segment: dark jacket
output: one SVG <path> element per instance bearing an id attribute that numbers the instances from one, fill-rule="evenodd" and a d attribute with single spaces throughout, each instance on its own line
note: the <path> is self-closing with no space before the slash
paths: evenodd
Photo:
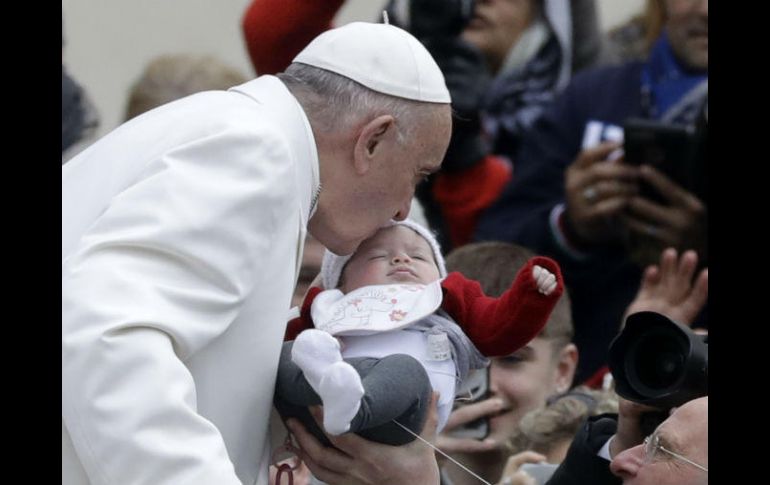
<path id="1" fill-rule="evenodd" d="M 611 414 L 604 414 L 588 418 L 575 437 L 564 460 L 545 485 L 620 485 L 622 480 L 610 472 L 609 461 L 598 456 L 598 452 L 611 436 L 615 433 L 617 426 L 617 415 Z"/>
<path id="2" fill-rule="evenodd" d="M 549 224 L 549 217 L 555 206 L 564 202 L 564 172 L 581 150 L 586 126 L 589 121 L 599 121 L 604 128 L 619 129 L 628 116 L 642 116 L 640 80 L 642 63 L 627 64 L 581 72 L 526 134 L 515 158 L 514 176 L 496 203 L 481 216 L 475 236 L 476 240 L 496 240 L 516 242 L 557 259 L 562 266 L 571 297 L 575 332 L 575 342 L 580 350 L 581 356 L 576 382 L 582 382 L 605 363 L 609 343 L 617 333 L 624 310 L 637 291 L 642 271 L 629 261 L 621 244 L 592 247 L 587 259 L 577 260 L 559 246 Z"/>

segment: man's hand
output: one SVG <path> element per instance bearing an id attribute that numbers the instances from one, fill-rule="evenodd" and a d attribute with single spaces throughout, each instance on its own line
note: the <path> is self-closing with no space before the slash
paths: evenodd
<path id="1" fill-rule="evenodd" d="M 467 438 L 459 438 L 451 436 L 451 431 L 465 424 L 482 417 L 496 415 L 505 409 L 505 404 L 500 398 L 491 398 L 475 403 L 462 406 L 451 413 L 443 430 L 437 440 L 437 445 L 443 452 L 451 455 L 458 453 L 485 453 L 499 449 L 499 443 L 489 438 L 482 440 Z"/>
<path id="2" fill-rule="evenodd" d="M 287 425 L 294 435 L 301 449 L 301 457 L 315 477 L 331 485 L 378 485 L 439 484 L 439 472 L 433 449 L 417 439 L 403 446 L 392 446 L 369 441 L 353 433 L 348 433 L 338 436 L 326 436 L 337 449 L 325 447 L 317 440 L 295 419 L 289 419 Z M 431 443 L 435 442 L 438 418 L 437 407 L 438 394 L 434 393 L 421 437 Z M 321 408 L 316 406 L 309 409 L 318 423 L 323 421 Z"/>
<path id="3" fill-rule="evenodd" d="M 606 142 L 595 147 L 581 151 L 574 162 L 568 167 L 565 173 L 566 222 L 579 239 L 576 243 L 581 244 L 609 243 L 621 238 L 621 225 L 616 223 L 632 197 L 637 193 L 638 168 L 622 163 L 622 158 L 608 163 L 607 156 L 621 145 L 615 142 Z"/>
<path id="4" fill-rule="evenodd" d="M 708 258 L 707 236 L 707 213 L 705 205 L 694 195 L 672 181 L 663 174 L 651 166 L 644 165 L 639 168 L 640 178 L 654 188 L 666 200 L 663 205 L 636 195 L 630 200 L 624 222 L 630 230 L 658 242 L 661 248 L 674 247 L 680 250 L 694 249 L 703 260 Z"/>
<path id="5" fill-rule="evenodd" d="M 536 485 L 535 480 L 528 474 L 524 471 L 519 471 L 519 468 L 526 463 L 541 463 L 546 460 L 546 456 L 530 450 L 526 450 L 513 455 L 508 458 L 502 475 L 500 479 L 499 485 Z"/>
<path id="6" fill-rule="evenodd" d="M 619 407 L 618 427 L 610 445 L 610 456 L 613 457 L 625 450 L 636 446 L 642 443 L 645 437 L 640 425 L 640 421 L 643 414 L 651 412 L 660 412 L 660 409 L 632 402 L 619 397 L 618 403 Z"/>
<path id="7" fill-rule="evenodd" d="M 627 309 L 624 318 L 633 313 L 644 311 L 653 311 L 664 315 L 673 320 L 685 325 L 691 325 L 707 301 L 708 295 L 708 269 L 703 269 L 693 283 L 693 276 L 697 266 L 698 258 L 696 252 L 691 250 L 686 252 L 679 258 L 675 249 L 669 248 L 661 253 L 659 265 L 653 265 L 646 268 L 639 291 Z"/>

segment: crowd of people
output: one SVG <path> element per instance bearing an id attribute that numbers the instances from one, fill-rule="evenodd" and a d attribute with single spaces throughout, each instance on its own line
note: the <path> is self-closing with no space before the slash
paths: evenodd
<path id="1" fill-rule="evenodd" d="M 62 484 L 366 484 L 515 485 L 614 484 L 699 485 L 708 483 L 708 374 L 687 377 L 698 389 L 679 392 L 684 379 L 666 382 L 666 399 L 642 399 L 614 381 L 609 350 L 630 315 L 653 312 L 682 335 L 708 340 L 708 2 L 704 0 L 648 0 L 642 13 L 612 32 L 601 31 L 594 0 L 391 0 L 384 3 L 385 19 L 332 25 L 345 1 L 251 0 L 242 16 L 242 35 L 257 76 L 253 80 L 213 57 L 174 53 L 152 60 L 127 96 L 126 122 L 96 141 L 91 138 L 98 116 L 84 89 L 62 68 Z M 677 153 L 657 145 L 640 161 L 624 141 L 624 129 L 638 119 L 688 145 Z"/>

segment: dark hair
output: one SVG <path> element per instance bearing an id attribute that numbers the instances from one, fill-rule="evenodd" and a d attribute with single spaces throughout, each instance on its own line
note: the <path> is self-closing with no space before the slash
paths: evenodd
<path id="1" fill-rule="evenodd" d="M 492 241 L 469 244 L 456 249 L 447 255 L 446 261 L 447 271 L 458 271 L 468 278 L 478 281 L 486 295 L 496 297 L 502 295 L 510 286 L 519 270 L 536 254 L 525 247 L 512 243 Z M 574 334 L 570 301 L 566 290 L 555 306 L 546 325 L 538 336 L 552 341 L 557 348 L 563 347 L 571 341 Z"/>

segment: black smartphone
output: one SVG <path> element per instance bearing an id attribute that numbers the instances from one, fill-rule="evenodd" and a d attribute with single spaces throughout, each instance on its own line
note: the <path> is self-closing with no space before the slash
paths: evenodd
<path id="1" fill-rule="evenodd" d="M 489 367 L 484 368 L 471 371 L 456 392 L 454 405 L 454 409 L 470 404 L 481 401 L 489 397 Z M 467 438 L 481 440 L 487 437 L 489 433 L 489 423 L 487 417 L 482 417 L 449 431 L 450 436 L 461 438 Z"/>
<path id="2" fill-rule="evenodd" d="M 624 145 L 625 163 L 636 165 L 646 164 L 654 167 L 676 183 L 703 200 L 705 196 L 705 182 L 707 178 L 703 145 L 705 139 L 702 133 L 693 126 L 674 125 L 648 119 L 630 118 L 624 122 Z M 640 192 L 643 197 L 660 202 L 665 200 L 653 187 L 643 184 L 640 188 Z"/>

